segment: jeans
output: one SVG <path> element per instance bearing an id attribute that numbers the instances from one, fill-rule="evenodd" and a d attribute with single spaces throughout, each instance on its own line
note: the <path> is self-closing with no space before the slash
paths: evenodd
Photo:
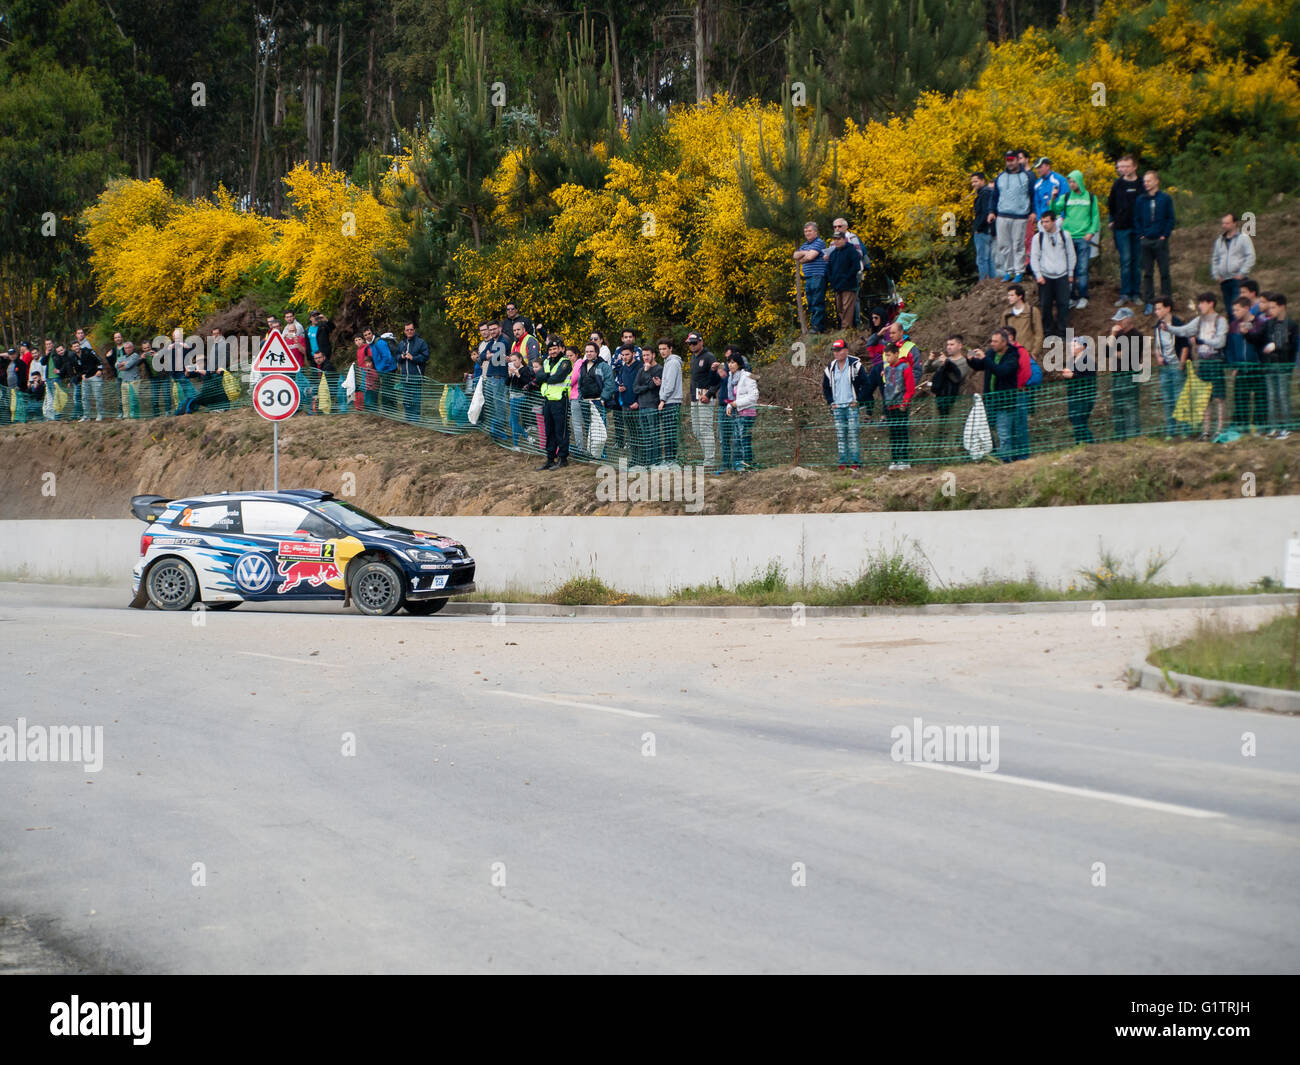
<path id="1" fill-rule="evenodd" d="M 1167 436 L 1182 436 L 1181 428 L 1174 418 L 1174 411 L 1186 382 L 1186 373 L 1178 363 L 1161 366 L 1159 374 L 1161 393 L 1165 417 L 1165 431 Z"/>
<path id="2" fill-rule="evenodd" d="M 508 388 L 506 378 L 489 375 L 484 378 L 484 393 L 485 405 L 489 418 L 489 432 L 494 438 L 505 441 L 506 437 L 507 397 Z"/>
<path id="3" fill-rule="evenodd" d="M 1016 392 L 1013 428 L 1013 436 L 1014 458 L 1018 460 L 1028 458 L 1029 454 L 1028 424 L 1028 415 L 1030 400 L 1030 394 L 1026 389 L 1021 389 Z"/>
<path id="4" fill-rule="evenodd" d="M 572 450 L 579 452 L 585 451 L 585 432 L 583 402 L 582 398 L 570 398 L 570 416 L 569 420 L 572 445 Z"/>
<path id="5" fill-rule="evenodd" d="M 97 420 L 103 416 L 103 380 L 99 377 L 85 378 L 81 385 L 83 409 L 84 415 L 88 418 L 93 416 Z"/>
<path id="6" fill-rule="evenodd" d="M 173 412 L 174 417 L 188 412 L 189 402 L 199 396 L 197 390 L 188 378 L 182 377 L 174 380 L 179 392 L 179 401 Z"/>
<path id="7" fill-rule="evenodd" d="M 677 462 L 678 440 L 680 429 L 680 403 L 666 403 L 662 410 L 657 411 L 657 428 L 662 462 L 672 464 Z"/>
<path id="8" fill-rule="evenodd" d="M 1016 410 L 1013 402 L 1006 402 L 998 397 L 996 406 L 990 405 L 994 423 L 994 430 L 997 438 L 994 453 L 1004 463 L 1011 463 L 1015 457 L 1015 438 L 1014 425 L 1016 418 Z"/>
<path id="9" fill-rule="evenodd" d="M 521 420 L 521 413 L 528 403 L 525 395 L 522 391 L 511 389 L 509 393 L 509 408 L 510 440 L 512 446 L 518 446 L 521 440 L 526 440 L 528 435 Z"/>
<path id="10" fill-rule="evenodd" d="M 1283 364 L 1265 364 L 1265 387 L 1268 419 L 1270 428 L 1276 430 L 1289 429 L 1291 418 L 1291 385 L 1294 366 L 1291 362 Z"/>
<path id="11" fill-rule="evenodd" d="M 738 470 L 749 470 L 754 468 L 754 459 L 752 447 L 752 431 L 756 417 L 747 417 L 737 413 L 729 419 L 734 423 L 732 427 L 734 435 L 733 450 L 734 468 Z"/>
<path id="12" fill-rule="evenodd" d="M 1025 268 L 1025 243 L 1027 228 L 1027 219 L 1000 216 L 996 217 L 996 240 L 997 270 L 1003 274 L 1022 275 Z"/>
<path id="13" fill-rule="evenodd" d="M 423 387 L 423 376 L 417 373 L 401 374 L 400 381 L 400 388 L 403 398 L 404 419 L 409 422 L 418 422 L 420 417 Z"/>
<path id="14" fill-rule="evenodd" d="M 1073 241 L 1076 255 L 1075 277 L 1073 287 L 1073 297 L 1077 299 L 1088 299 L 1088 293 L 1090 265 L 1092 246 L 1086 239 L 1081 237 L 1075 237 Z"/>
<path id="15" fill-rule="evenodd" d="M 1224 300 L 1225 315 L 1231 320 L 1233 313 L 1233 304 L 1240 294 L 1240 281 L 1234 277 L 1220 281 L 1221 292 Z"/>
<path id="16" fill-rule="evenodd" d="M 1152 303 L 1157 294 L 1154 290 L 1154 267 L 1159 266 L 1161 281 L 1160 295 L 1168 296 L 1171 292 L 1169 245 L 1168 239 L 1144 238 L 1141 247 L 1142 275 L 1142 297 L 1145 303 Z"/>
<path id="17" fill-rule="evenodd" d="M 831 406 L 836 436 L 838 465 L 860 466 L 859 412 L 856 405 Z"/>
<path id="18" fill-rule="evenodd" d="M 804 281 L 805 292 L 809 311 L 809 325 L 811 332 L 820 333 L 824 331 L 825 323 L 825 313 L 826 279 L 824 273 L 818 276 L 805 276 Z"/>
<path id="19" fill-rule="evenodd" d="M 979 281 L 996 278 L 993 248 L 994 237 L 992 233 L 977 233 L 973 236 Z"/>
<path id="20" fill-rule="evenodd" d="M 716 452 L 714 426 L 715 408 L 709 404 L 696 401 L 691 404 L 690 415 L 692 431 L 700 445 L 706 466 L 711 467 L 715 464 Z"/>
<path id="21" fill-rule="evenodd" d="M 720 449 L 719 456 L 719 469 L 731 469 L 735 468 L 734 427 L 735 418 L 727 415 L 725 405 L 719 404 L 717 409 L 718 433 Z"/>
<path id="22" fill-rule="evenodd" d="M 1120 287 L 1122 296 L 1133 299 L 1138 299 L 1141 291 L 1140 270 L 1140 239 L 1134 230 L 1123 230 L 1115 229 L 1113 235 L 1119 259 L 1120 273 Z"/>

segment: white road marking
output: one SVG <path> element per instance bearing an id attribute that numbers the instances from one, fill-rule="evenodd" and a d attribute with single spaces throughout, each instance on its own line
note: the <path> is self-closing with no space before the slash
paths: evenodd
<path id="1" fill-rule="evenodd" d="M 657 714 L 635 711 L 598 704 L 566 700 L 537 695 L 500 690 L 489 690 L 486 694 L 511 697 L 521 699 L 548 703 L 556 705 L 601 711 L 636 718 L 659 718 Z"/>
<path id="2" fill-rule="evenodd" d="M 341 668 L 342 664 L 319 660 L 295 658 L 256 652 L 242 651 L 238 653 L 246 655 L 305 665 L 322 666 L 333 668 Z"/>
<path id="3" fill-rule="evenodd" d="M 945 764 L 912 761 L 905 764 L 929 769 L 944 771 L 982 780 L 1012 784 L 1083 797 L 1196 818 L 1217 818 L 1226 816 L 1222 813 L 1082 787 L 1066 785 L 992 772 L 984 772 Z"/>

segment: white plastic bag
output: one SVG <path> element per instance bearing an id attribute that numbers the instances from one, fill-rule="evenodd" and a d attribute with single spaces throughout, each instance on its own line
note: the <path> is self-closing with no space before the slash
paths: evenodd
<path id="1" fill-rule="evenodd" d="M 471 424 L 477 424 L 485 403 L 484 388 L 484 374 L 480 373 L 476 384 L 467 415 Z"/>
<path id="2" fill-rule="evenodd" d="M 963 430 L 963 446 L 975 461 L 979 461 L 992 452 L 992 437 L 982 397 L 976 393 Z"/>
<path id="3" fill-rule="evenodd" d="M 603 411 L 598 403 L 594 400 L 589 402 L 591 407 L 590 426 L 588 437 L 588 453 L 597 458 L 601 456 L 607 440 L 608 434 Z"/>

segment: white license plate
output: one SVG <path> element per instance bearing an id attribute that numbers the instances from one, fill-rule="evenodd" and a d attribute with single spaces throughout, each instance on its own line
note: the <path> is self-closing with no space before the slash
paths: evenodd
<path id="1" fill-rule="evenodd" d="M 444 589 L 448 580 L 448 575 L 433 576 L 433 583 L 432 587 L 435 589 Z"/>

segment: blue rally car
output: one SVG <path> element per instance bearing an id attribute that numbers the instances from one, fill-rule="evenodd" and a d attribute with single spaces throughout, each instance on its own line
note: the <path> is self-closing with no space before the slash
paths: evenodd
<path id="1" fill-rule="evenodd" d="M 474 592 L 475 563 L 463 545 L 440 535 L 393 526 L 326 492 L 302 489 L 273 492 L 234 492 L 171 500 L 151 494 L 131 499 L 132 514 L 149 524 L 140 542 L 140 558 L 133 569 L 133 607 L 142 608 L 148 603 L 165 610 L 187 610 L 198 600 L 210 609 L 232 609 L 243 602 L 342 601 L 369 615 L 389 615 L 404 607 L 409 614 L 428 615 L 441 611 L 450 597 Z"/>

